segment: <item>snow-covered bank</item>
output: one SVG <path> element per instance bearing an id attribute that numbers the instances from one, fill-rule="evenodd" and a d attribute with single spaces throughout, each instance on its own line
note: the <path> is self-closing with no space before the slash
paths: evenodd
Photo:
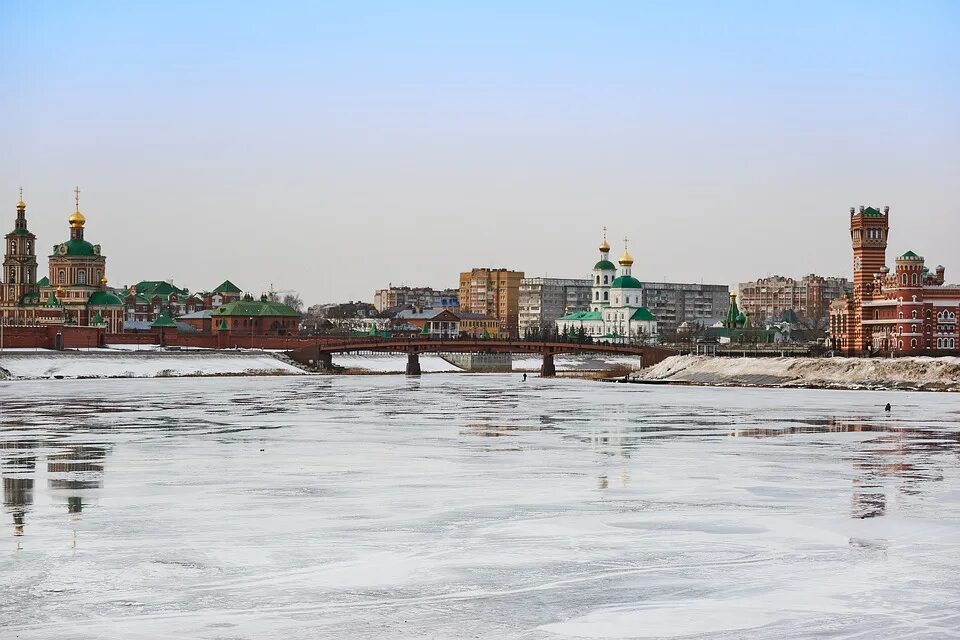
<path id="1" fill-rule="evenodd" d="M 739 358 L 692 356 L 673 356 L 654 366 L 632 375 L 632 380 L 643 382 L 666 382 L 709 385 L 815 387 L 855 389 L 890 389 L 960 391 L 960 358 L 952 357 L 933 358 L 927 357 L 914 357 L 890 359 L 843 358 Z"/>
<path id="2" fill-rule="evenodd" d="M 104 350 L 85 352 L 40 351 L 3 352 L 0 356 L 0 378 L 21 379 L 54 378 L 98 378 L 208 376 L 229 375 L 295 375 L 304 373 L 301 369 L 268 353 L 220 351 L 166 353 L 162 352 L 114 353 Z"/>

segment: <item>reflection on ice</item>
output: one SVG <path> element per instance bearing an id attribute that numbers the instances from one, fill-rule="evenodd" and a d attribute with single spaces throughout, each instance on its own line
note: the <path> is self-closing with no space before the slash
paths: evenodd
<path id="1" fill-rule="evenodd" d="M 127 637 L 574 638 L 665 637 L 754 638 L 939 636 L 960 627 L 954 604 L 960 597 L 960 418 L 951 395 L 787 390 L 643 387 L 503 376 L 436 375 L 414 380 L 396 377 L 23 382 L 0 387 L 0 458 L 5 526 L 0 527 L 0 635 L 24 638 Z M 889 417 L 881 409 L 889 399 L 897 409 Z"/>

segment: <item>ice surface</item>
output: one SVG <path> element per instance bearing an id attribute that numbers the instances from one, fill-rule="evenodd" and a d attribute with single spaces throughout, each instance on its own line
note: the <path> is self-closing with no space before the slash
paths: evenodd
<path id="1" fill-rule="evenodd" d="M 43 639 L 110 638 L 741 638 L 954 638 L 960 623 L 960 409 L 953 394 L 647 386 L 533 378 L 524 383 L 515 375 L 392 376 L 24 381 L 0 383 L 0 463 L 4 500 L 0 532 L 0 638 Z"/>

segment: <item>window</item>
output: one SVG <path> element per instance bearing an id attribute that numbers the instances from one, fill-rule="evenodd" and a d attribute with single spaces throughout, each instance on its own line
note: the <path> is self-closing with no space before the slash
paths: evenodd
<path id="1" fill-rule="evenodd" d="M 912 273 L 912 284 L 914 285 L 918 284 L 918 274 L 914 273 L 913 275 Z"/>
<path id="2" fill-rule="evenodd" d="M 917 318 L 917 312 L 918 311 L 914 310 L 912 312 L 912 318 L 915 319 Z"/>
<path id="3" fill-rule="evenodd" d="M 603 277 L 603 284 L 608 284 L 608 277 L 609 276 L 605 275 Z"/>
<path id="4" fill-rule="evenodd" d="M 604 292 L 603 295 L 603 299 L 604 301 L 608 301 L 609 297 L 608 296 L 608 292 Z"/>
<path id="5" fill-rule="evenodd" d="M 84 270 L 80 270 L 77 274 L 77 278 L 78 284 L 86 284 L 86 271 Z"/>
<path id="6" fill-rule="evenodd" d="M 65 272 L 62 268 L 58 273 L 57 280 L 58 278 L 58 283 L 61 284 L 65 283 Z"/>
<path id="7" fill-rule="evenodd" d="M 907 274 L 903 273 L 901 277 L 901 282 L 903 285 L 907 285 L 908 283 L 908 278 Z"/>
<path id="8" fill-rule="evenodd" d="M 911 348 L 916 348 L 917 344 L 917 340 L 914 338 L 915 339 L 911 339 Z"/>

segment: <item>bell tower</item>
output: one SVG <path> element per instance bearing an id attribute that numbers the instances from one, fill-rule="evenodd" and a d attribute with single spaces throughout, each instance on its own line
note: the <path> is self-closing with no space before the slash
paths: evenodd
<path id="1" fill-rule="evenodd" d="M 20 198 L 16 205 L 17 213 L 14 230 L 5 236 L 5 251 L 3 265 L 3 272 L 0 278 L 3 282 L 3 296 L 8 302 L 16 304 L 24 294 L 36 292 L 36 281 L 37 263 L 35 251 L 35 236 L 27 229 L 26 206 L 22 198 L 22 188 Z"/>

